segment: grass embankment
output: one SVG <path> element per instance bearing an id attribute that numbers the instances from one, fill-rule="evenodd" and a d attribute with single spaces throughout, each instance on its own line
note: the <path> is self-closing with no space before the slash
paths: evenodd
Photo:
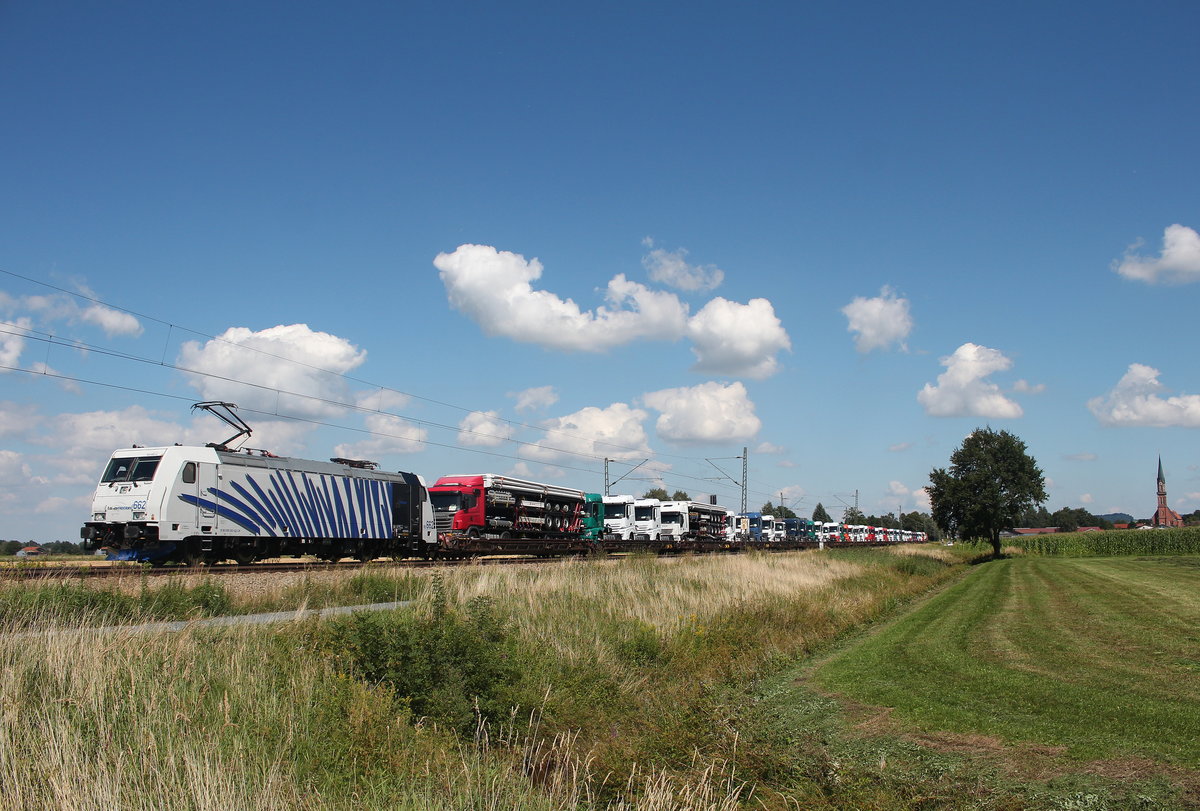
<path id="1" fill-rule="evenodd" d="M 68 624 L 101 625 L 160 620 L 184 620 L 229 615 L 406 600 L 429 594 L 428 577 L 401 573 L 380 574 L 365 572 L 332 579 L 303 578 L 292 585 L 244 593 L 220 576 L 205 575 L 185 570 L 177 577 L 130 576 L 97 584 L 85 581 L 33 580 L 11 582 L 0 587 L 0 627 L 10 630 L 17 627 L 53 627 Z"/>
<path id="2" fill-rule="evenodd" d="M 0 703 L 6 716 L 0 746 L 0 806 L 16 808 L 385 808 L 731 808 L 752 800 L 756 788 L 743 782 L 737 718 L 746 685 L 961 572 L 949 559 L 864 551 L 567 563 L 542 567 L 464 568 L 406 576 L 393 588 L 382 578 L 356 582 L 369 599 L 415 596 L 419 609 L 288 626 L 143 635 L 71 633 L 27 629 L 88 622 L 85 598 L 72 591 L 61 612 L 47 596 L 56 588 L 14 583 L 0 597 L 6 629 L 24 632 L 0 636 Z M 135 609 L 103 595 L 94 625 Z M 233 610 L 271 610 L 260 595 L 250 607 L 212 583 Z M 176 611 L 200 611 L 179 601 Z"/>
<path id="3" fill-rule="evenodd" d="M 853 747 L 858 761 L 854 774 L 868 796 L 887 785 L 912 797 L 947 793 L 946 775 L 964 767 L 945 758 L 951 752 L 982 756 L 991 777 L 1013 806 L 1080 807 L 1175 807 L 1200 800 L 1200 558 L 1076 558 L 1024 557 L 989 562 L 895 623 L 850 645 L 811 673 L 811 684 L 857 703 L 850 716 L 863 726 Z M 826 723 L 840 712 L 807 686 L 780 687 L 779 704 L 795 714 L 807 706 L 809 723 Z M 863 758 L 863 746 L 892 751 L 891 775 Z M 998 802 L 996 791 L 962 795 L 984 805 Z"/>

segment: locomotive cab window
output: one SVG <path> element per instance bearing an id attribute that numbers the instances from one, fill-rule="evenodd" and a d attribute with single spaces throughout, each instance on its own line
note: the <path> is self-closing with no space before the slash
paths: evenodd
<path id="1" fill-rule="evenodd" d="M 196 482 L 196 462 L 189 462 L 184 465 L 182 473 L 182 479 L 184 483 L 193 484 Z"/>
<path id="2" fill-rule="evenodd" d="M 139 458 L 134 465 L 130 479 L 135 482 L 152 480 L 160 460 L 160 457 L 152 457 L 150 458 Z"/>
<path id="3" fill-rule="evenodd" d="M 131 462 L 129 459 L 111 459 L 101 479 L 103 483 L 127 480 Z"/>
<path id="4" fill-rule="evenodd" d="M 122 458 L 111 459 L 101 479 L 101 483 L 132 481 L 136 482 L 152 480 L 161 457 Z"/>

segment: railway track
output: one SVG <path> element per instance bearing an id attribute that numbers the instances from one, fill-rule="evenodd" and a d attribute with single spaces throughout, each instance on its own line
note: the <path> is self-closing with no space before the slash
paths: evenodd
<path id="1" fill-rule="evenodd" d="M 75 566 L 46 563 L 0 565 L 0 580 L 59 579 L 87 579 L 138 576 L 160 577 L 194 574 L 230 575 L 235 574 L 289 572 L 293 573 L 400 569 L 471 565 L 522 565 L 581 559 L 581 555 L 559 555 L 550 557 L 510 556 L 477 556 L 450 558 L 359 561 L 349 560 L 334 562 L 311 560 L 306 561 L 241 564 L 228 563 L 193 566 L 179 565 L 154 566 L 139 563 L 115 562 L 110 565 Z M 827 549 L 863 548 L 894 545 L 856 542 L 834 542 L 823 545 Z M 740 554 L 753 549 L 713 550 L 704 554 Z M 789 547 L 776 551 L 795 551 L 818 548 L 817 544 Z M 626 553 L 612 552 L 608 556 L 619 557 Z M 682 554 L 693 554 L 685 550 Z"/>
<path id="2" fill-rule="evenodd" d="M 237 564 L 151 566 L 147 564 L 130 563 L 78 566 L 50 564 L 40 565 L 23 564 L 0 568 L 0 580 L 61 579 L 90 579 L 137 576 L 157 577 L 202 574 L 222 575 L 297 572 L 327 573 L 360 570 L 380 570 L 469 565 L 511 565 L 544 563 L 572 558 L 568 557 L 548 558 L 493 558 L 475 557 L 460 559 L 409 559 L 398 561 L 297 562 Z"/>

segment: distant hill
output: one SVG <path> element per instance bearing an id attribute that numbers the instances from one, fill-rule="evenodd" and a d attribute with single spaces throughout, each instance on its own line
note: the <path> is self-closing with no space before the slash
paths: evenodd
<path id="1" fill-rule="evenodd" d="M 1133 523 L 1134 519 L 1131 515 L 1123 513 L 1110 513 L 1112 514 L 1098 515 L 1097 517 L 1105 519 L 1113 523 Z"/>

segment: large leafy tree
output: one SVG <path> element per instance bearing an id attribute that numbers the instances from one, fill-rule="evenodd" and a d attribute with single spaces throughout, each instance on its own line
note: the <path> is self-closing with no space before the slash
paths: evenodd
<path id="1" fill-rule="evenodd" d="M 812 520 L 815 522 L 827 523 L 832 521 L 832 519 L 824 507 L 822 503 L 818 502 L 812 513 Z"/>
<path id="2" fill-rule="evenodd" d="M 986 537 L 992 543 L 994 556 L 1000 555 L 1000 532 L 1014 527 L 1021 515 L 1047 499 L 1042 470 L 1027 452 L 1025 443 L 1010 432 L 981 428 L 969 435 L 950 457 L 950 469 L 936 468 L 931 471 L 929 492 L 933 520 L 948 534 L 962 538 Z"/>
<path id="3" fill-rule="evenodd" d="M 794 518 L 798 517 L 794 511 L 782 505 L 774 505 L 772 501 L 767 501 L 759 510 L 764 514 L 769 514 L 777 518 Z"/>
<path id="4" fill-rule="evenodd" d="M 843 513 L 842 522 L 849 525 L 861 525 L 866 524 L 866 517 L 861 510 L 855 507 L 846 507 Z"/>

